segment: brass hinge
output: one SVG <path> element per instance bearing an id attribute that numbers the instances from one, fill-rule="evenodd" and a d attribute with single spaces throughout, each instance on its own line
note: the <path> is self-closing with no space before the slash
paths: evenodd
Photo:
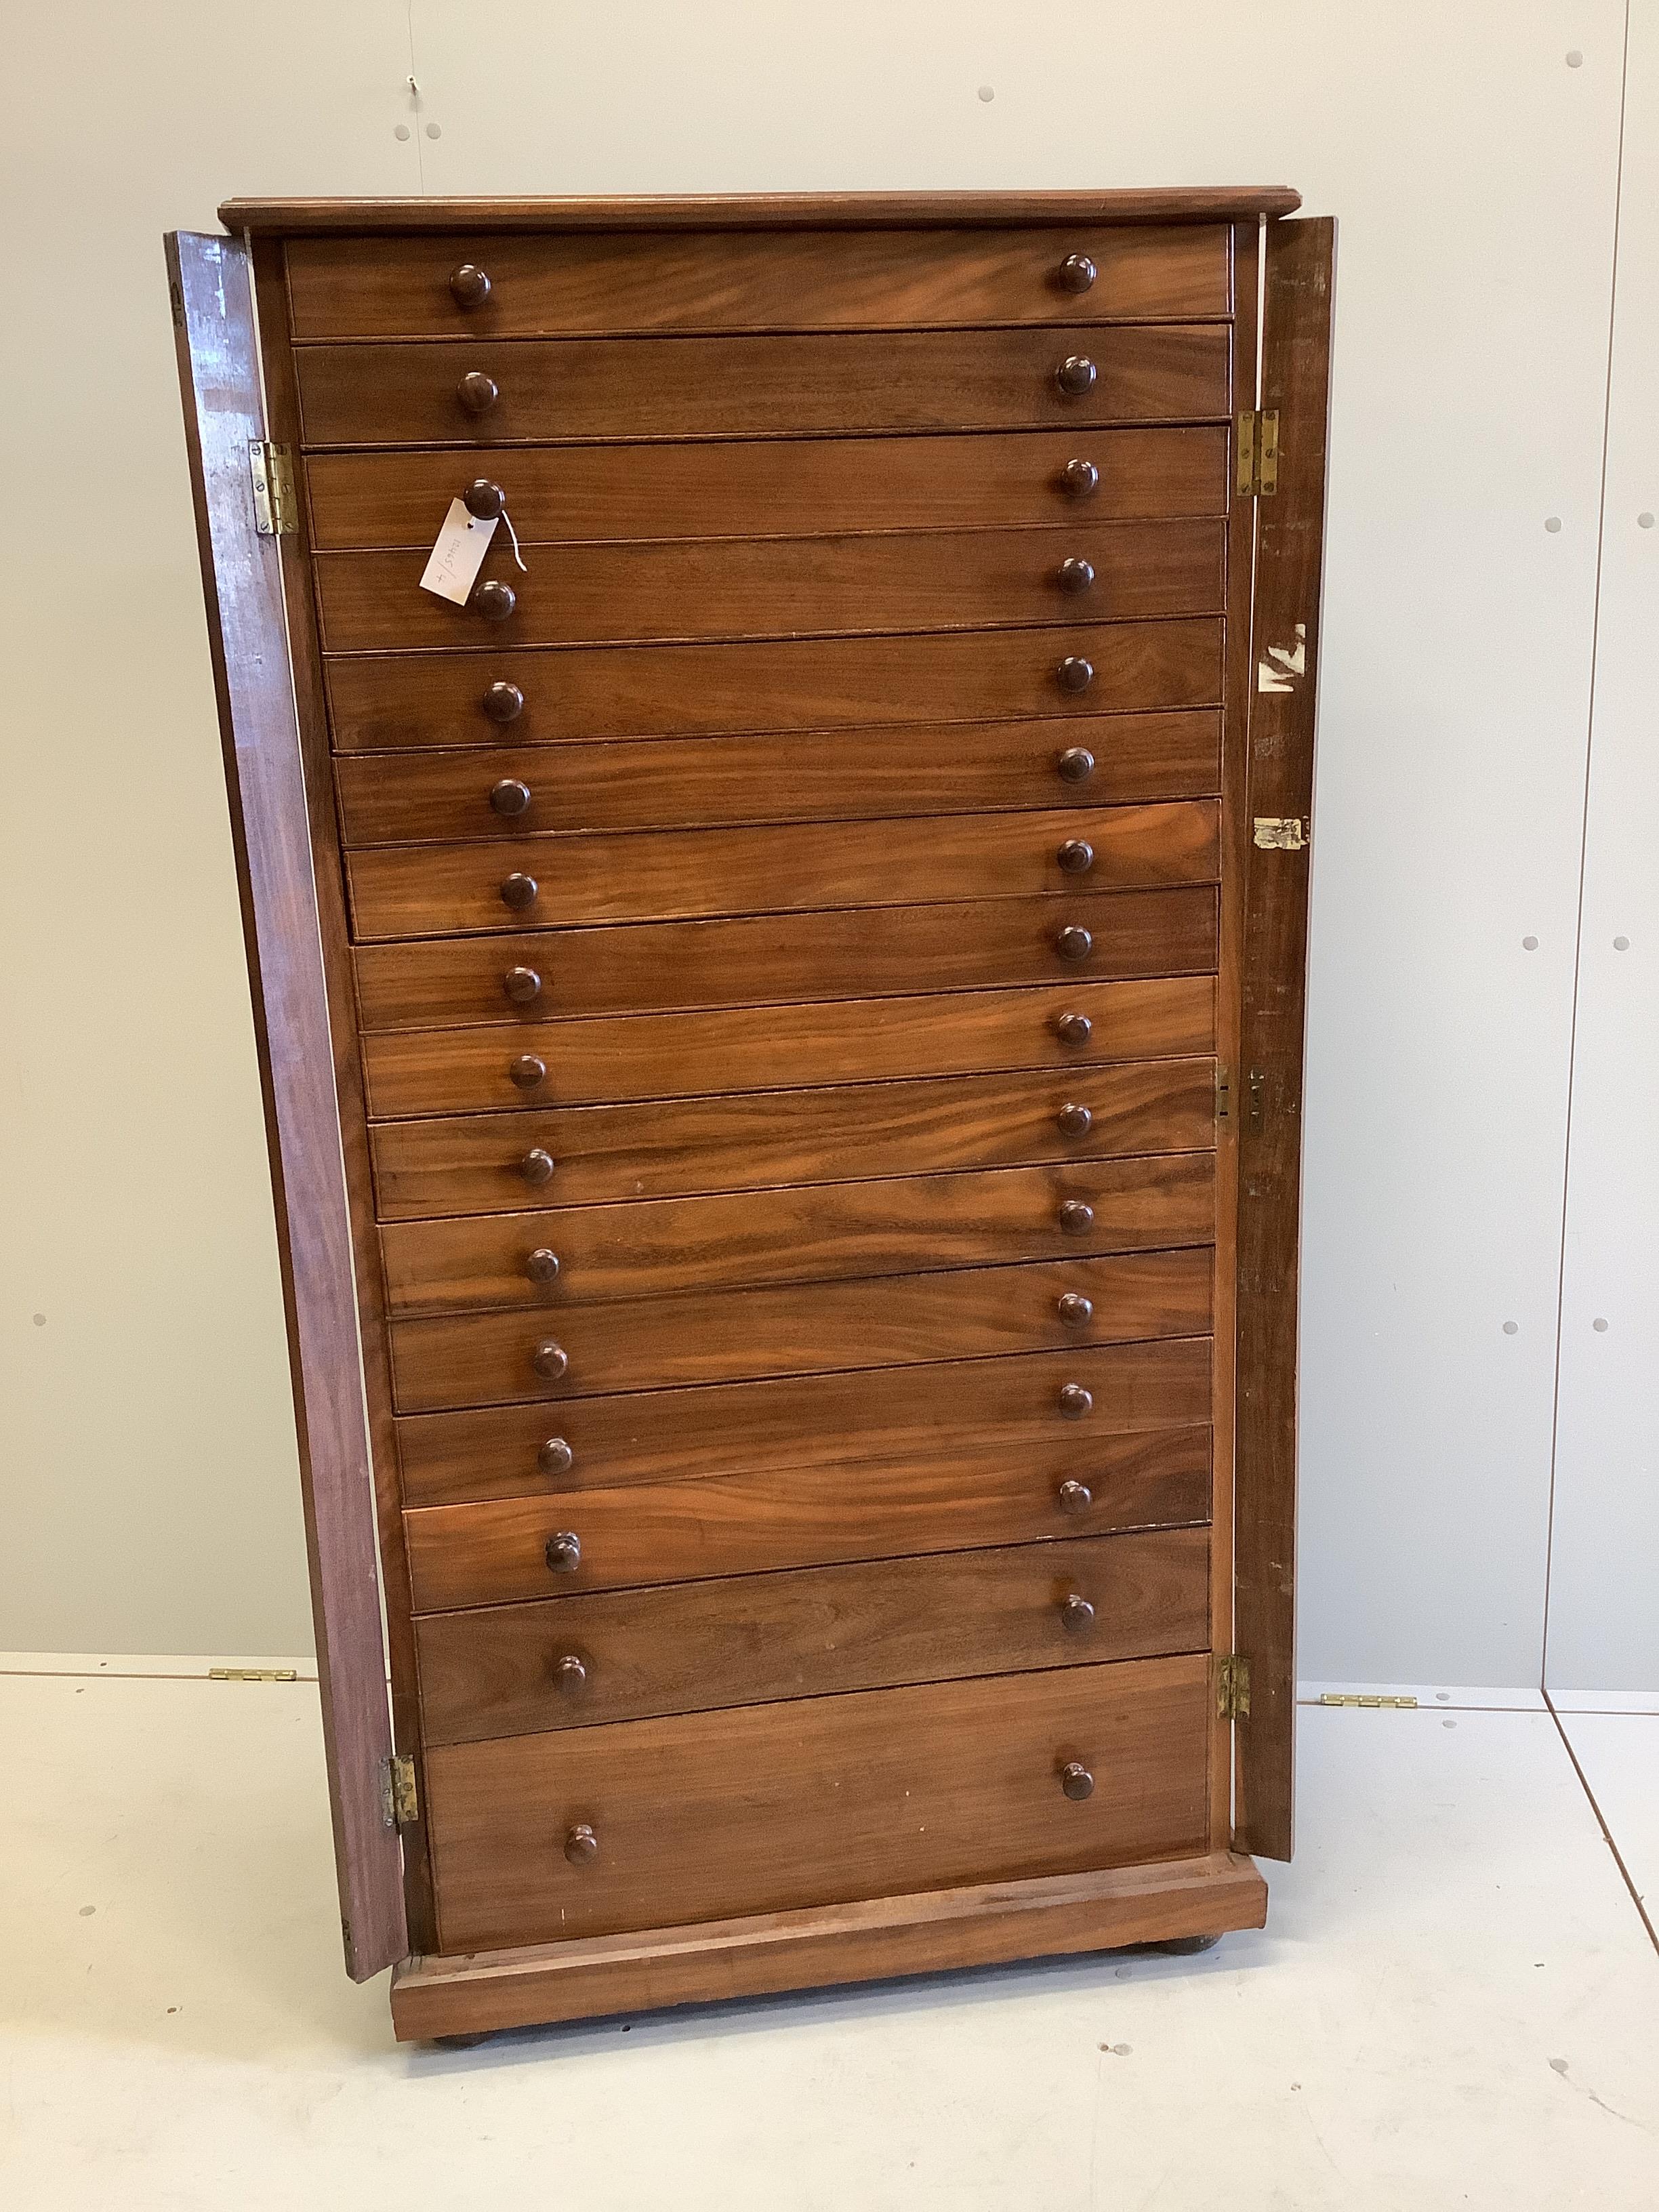
<path id="1" fill-rule="evenodd" d="M 1415 1696 L 1339 1693 L 1322 1693 L 1318 1701 L 1322 1706 L 1374 1710 L 1416 1710 L 1419 1701 Z"/>
<path id="2" fill-rule="evenodd" d="M 409 1755 L 395 1755 L 383 1764 L 382 1773 L 385 1824 L 388 1828 L 410 1826 L 416 1822 L 419 1815 L 418 1795 L 414 1759 Z"/>
<path id="3" fill-rule="evenodd" d="M 290 1668 L 271 1668 L 214 1667 L 209 1669 L 209 1680 L 239 1682 L 295 1682 L 298 1679 L 297 1670 Z"/>
<path id="4" fill-rule="evenodd" d="M 1307 824 L 1303 819 L 1292 817 L 1255 817 L 1253 826 L 1254 844 L 1259 848 L 1267 850 L 1298 851 L 1305 848 L 1308 843 Z"/>
<path id="5" fill-rule="evenodd" d="M 1233 1103 L 1231 1073 L 1226 1066 L 1218 1063 L 1215 1076 L 1215 1109 L 1217 1122 L 1230 1125 L 1232 1117 Z"/>
<path id="6" fill-rule="evenodd" d="M 297 507 L 289 447 L 267 441 L 249 441 L 249 453 L 256 532 L 262 538 L 297 532 Z"/>
<path id="7" fill-rule="evenodd" d="M 1220 1656 L 1217 1662 L 1217 1698 L 1218 1717 L 1225 1720 L 1235 1721 L 1249 1717 L 1250 1709 L 1249 1668 L 1248 1660 L 1240 1654 Z"/>
<path id="8" fill-rule="evenodd" d="M 1237 459 L 1236 493 L 1240 497 L 1275 495 L 1279 461 L 1279 416 L 1277 410 L 1242 412 L 1237 418 Z"/>

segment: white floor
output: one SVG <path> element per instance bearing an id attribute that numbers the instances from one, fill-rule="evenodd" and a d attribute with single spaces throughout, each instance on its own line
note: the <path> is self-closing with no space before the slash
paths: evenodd
<path id="1" fill-rule="evenodd" d="M 1298 1859 L 1273 1879 L 1271 1928 L 1194 1960 L 1111 1956 L 505 2038 L 466 2051 L 398 2048 L 390 2040 L 383 1983 L 354 1990 L 339 1972 L 314 1686 L 112 1675 L 0 1675 L 0 2203 L 10 2212 L 293 2212 L 410 2203 L 447 2212 L 536 2204 L 582 2212 L 1142 2212 L 1651 2211 L 1659 2205 L 1659 1958 L 1551 1715 L 1446 1696 L 1414 1711 L 1304 1709 Z M 1659 1894 L 1659 1713 L 1565 1715 L 1586 1779 L 1634 1880 Z"/>

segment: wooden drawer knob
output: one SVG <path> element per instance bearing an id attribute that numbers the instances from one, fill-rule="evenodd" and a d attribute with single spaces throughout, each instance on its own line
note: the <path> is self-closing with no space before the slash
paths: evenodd
<path id="1" fill-rule="evenodd" d="M 1059 847 L 1056 855 L 1057 863 L 1062 872 L 1071 874 L 1081 874 L 1091 869 L 1096 857 L 1094 848 L 1087 840 L 1072 839 L 1065 842 Z"/>
<path id="2" fill-rule="evenodd" d="M 476 308 L 488 300 L 491 291 L 491 279 L 483 267 L 464 262 L 453 270 L 448 280 L 449 289 L 456 304 L 464 309 Z"/>
<path id="3" fill-rule="evenodd" d="M 1065 1233 L 1080 1236 L 1087 1234 L 1093 1228 L 1095 1217 L 1093 1206 L 1082 1200 L 1073 1199 L 1063 1201 L 1058 1208 L 1057 1218 L 1060 1227 Z"/>
<path id="4" fill-rule="evenodd" d="M 506 496 L 501 486 L 491 480 L 480 478 L 475 480 L 463 495 L 463 502 L 471 516 L 481 520 L 498 520 L 506 507 Z"/>
<path id="5" fill-rule="evenodd" d="M 1093 1775 L 1080 1761 L 1069 1761 L 1061 1768 L 1060 1778 L 1062 1793 L 1070 1801 L 1079 1803 L 1092 1796 L 1095 1785 Z"/>
<path id="6" fill-rule="evenodd" d="M 1091 588 L 1096 580 L 1096 571 L 1091 562 L 1083 556 L 1067 556 L 1060 564 L 1057 572 L 1057 580 L 1061 589 L 1070 593 L 1079 593 Z"/>
<path id="7" fill-rule="evenodd" d="M 1086 690 L 1093 681 L 1095 671 L 1092 664 L 1085 656 L 1069 655 L 1060 660 L 1056 668 L 1056 678 L 1061 689 L 1069 693 L 1080 693 Z"/>
<path id="8" fill-rule="evenodd" d="M 520 911 L 529 907 L 538 896 L 538 884 L 536 878 L 522 872 L 515 872 L 506 877 L 500 888 L 500 896 L 504 905 L 513 911 Z"/>
<path id="9" fill-rule="evenodd" d="M 515 1086 L 524 1090 L 538 1087 L 544 1079 L 547 1073 L 545 1061 L 534 1054 L 526 1054 L 515 1058 L 510 1065 L 508 1072 L 510 1079 Z"/>
<path id="10" fill-rule="evenodd" d="M 581 1692 L 587 1685 L 587 1668 L 581 1658 L 574 1654 L 563 1654 L 553 1662 L 551 1671 L 556 1687 L 562 1696 L 574 1696 Z"/>
<path id="11" fill-rule="evenodd" d="M 550 1181 L 555 1170 L 556 1164 L 552 1155 L 544 1147 L 537 1146 L 528 1151 L 519 1162 L 519 1170 L 525 1181 L 532 1185 L 541 1185 Z"/>
<path id="12" fill-rule="evenodd" d="M 464 375 L 458 385 L 458 396 L 464 408 L 473 415 L 481 415 L 495 405 L 499 397 L 499 389 L 495 380 L 486 374 L 474 370 Z"/>
<path id="13" fill-rule="evenodd" d="M 548 1340 L 538 1344 L 532 1355 L 532 1364 L 537 1374 L 545 1380 L 556 1381 L 563 1378 L 568 1369 L 568 1354 L 556 1340 Z"/>
<path id="14" fill-rule="evenodd" d="M 1087 928 L 1079 925 L 1065 925 L 1057 932 L 1054 939 L 1054 949 L 1061 958 L 1073 963 L 1079 963 L 1088 958 L 1092 950 L 1092 934 Z"/>
<path id="15" fill-rule="evenodd" d="M 1093 361 L 1084 356 L 1067 356 L 1055 371 L 1055 380 L 1060 391 L 1069 396 L 1080 396 L 1089 392 L 1097 381 L 1097 369 Z M 494 385 L 490 384 L 490 400 L 495 396 Z"/>
<path id="16" fill-rule="evenodd" d="M 549 1571 L 557 1573 L 574 1573 L 580 1568 L 582 1555 L 580 1538 L 574 1531 L 562 1530 L 553 1534 L 547 1541 L 544 1553 Z"/>
<path id="17" fill-rule="evenodd" d="M 1087 1044 L 1091 1036 L 1092 1024 L 1089 1016 L 1074 1012 L 1063 1012 L 1055 1018 L 1054 1025 L 1056 1034 L 1064 1045 L 1079 1049 Z"/>
<path id="18" fill-rule="evenodd" d="M 571 1864 L 580 1866 L 591 1863 L 598 1855 L 599 1847 L 596 1833 L 592 1826 L 586 1823 L 578 1823 L 568 1831 L 563 1845 L 564 1856 Z"/>
<path id="19" fill-rule="evenodd" d="M 538 1466 L 541 1472 L 550 1474 L 562 1474 L 568 1472 L 574 1464 L 574 1451 L 567 1440 L 561 1437 L 553 1437 L 545 1440 L 539 1448 L 537 1456 Z"/>
<path id="20" fill-rule="evenodd" d="M 529 967 L 519 966 L 507 970 L 503 980 L 503 988 L 508 1000 L 518 1004 L 529 1003 L 538 996 L 542 988 L 542 979 L 538 972 Z"/>
<path id="21" fill-rule="evenodd" d="M 1063 1417 L 1069 1419 L 1082 1419 L 1091 1412 L 1093 1404 L 1092 1394 L 1084 1386 L 1068 1382 L 1060 1387 L 1057 1398 L 1058 1408 Z"/>
<path id="22" fill-rule="evenodd" d="M 1057 1495 L 1061 1509 L 1071 1514 L 1079 1515 L 1088 1510 L 1093 1503 L 1092 1493 L 1087 1485 L 1074 1479 L 1069 1479 L 1060 1484 Z"/>
<path id="23" fill-rule="evenodd" d="M 1071 783 L 1078 783 L 1088 780 L 1094 773 L 1097 764 L 1095 754 L 1085 747 L 1073 746 L 1066 749 L 1059 755 L 1056 763 L 1056 771 L 1062 780 Z"/>
<path id="24" fill-rule="evenodd" d="M 1091 288 L 1097 280 L 1097 268 L 1089 255 L 1074 252 L 1066 257 L 1056 271 L 1056 280 L 1060 289 L 1073 295 L 1080 295 Z"/>
<path id="25" fill-rule="evenodd" d="M 1067 1103 L 1062 1105 L 1056 1114 L 1056 1124 L 1063 1134 L 1075 1138 L 1087 1134 L 1092 1126 L 1092 1113 L 1087 1106 L 1079 1103 Z"/>
<path id="26" fill-rule="evenodd" d="M 530 787 L 520 779 L 508 777 L 499 780 L 489 790 L 489 802 L 492 810 L 503 817 L 514 817 L 523 814 L 531 804 L 532 793 Z"/>
<path id="27" fill-rule="evenodd" d="M 506 724 L 515 719 L 523 710 L 525 700 L 522 691 L 514 683 L 498 679 L 490 684 L 483 696 L 482 707 L 486 717 L 499 724 Z"/>
<path id="28" fill-rule="evenodd" d="M 1062 1294 L 1057 1302 L 1057 1313 L 1062 1322 L 1068 1327 L 1078 1328 L 1085 1326 L 1092 1319 L 1093 1302 L 1085 1294 L 1073 1291 Z"/>
<path id="29" fill-rule="evenodd" d="M 1084 458 L 1073 458 L 1066 463 L 1060 473 L 1060 483 L 1066 492 L 1073 497 L 1087 497 L 1097 489 L 1099 480 L 1099 470 L 1094 463 Z"/>
<path id="30" fill-rule="evenodd" d="M 1092 1604 L 1079 1593 L 1072 1592 L 1064 1598 L 1059 1608 L 1062 1625 L 1069 1632 L 1082 1633 L 1092 1629 L 1095 1620 L 1095 1609 Z"/>
<path id="31" fill-rule="evenodd" d="M 471 603 L 475 611 L 489 622 L 501 622 L 511 617 L 516 608 L 516 593 L 512 586 L 498 580 L 487 580 L 478 585 L 473 593 Z"/>
<path id="32" fill-rule="evenodd" d="M 550 1248 L 538 1248 L 526 1255 L 526 1275 L 533 1283 L 544 1285 L 557 1281 L 561 1270 L 561 1262 L 557 1255 Z"/>

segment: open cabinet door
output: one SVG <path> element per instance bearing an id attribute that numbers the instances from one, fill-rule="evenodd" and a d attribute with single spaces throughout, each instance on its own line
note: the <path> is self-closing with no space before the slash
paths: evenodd
<path id="1" fill-rule="evenodd" d="M 374 1499 L 345 1182 L 296 706 L 286 628 L 280 537 L 259 534 L 249 448 L 266 436 L 250 271 L 246 247 L 232 240 L 177 233 L 166 242 L 185 419 L 257 1030 L 282 1261 L 347 1971 L 363 1980 L 408 1952 L 399 1839 L 391 1804 L 391 1735 Z"/>
<path id="2" fill-rule="evenodd" d="M 1234 1739 L 1234 1840 L 1238 1850 L 1282 1860 L 1291 1856 L 1296 1676 L 1294 1628 L 1297 1305 L 1305 963 L 1335 228 L 1330 219 L 1277 219 L 1266 223 L 1261 414 L 1269 451 L 1277 416 L 1277 488 L 1258 499 L 1247 804 L 1253 836 L 1248 850 L 1242 961 L 1237 1261 L 1234 1645 L 1248 1669 L 1248 1694 L 1238 1697 Z"/>

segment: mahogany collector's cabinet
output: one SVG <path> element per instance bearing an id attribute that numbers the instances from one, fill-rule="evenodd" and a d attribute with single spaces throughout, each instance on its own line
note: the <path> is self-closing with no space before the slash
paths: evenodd
<path id="1" fill-rule="evenodd" d="M 1258 1925 L 1290 1833 L 1296 1300 L 1303 982 L 1334 230 L 1278 190 L 710 199 L 228 203 L 225 236 L 169 239 L 171 287 L 261 1054 L 288 1306 L 349 1970 L 392 1966 L 396 2031 L 414 2038 Z M 459 604 L 422 586 L 452 501 L 496 529 Z"/>

